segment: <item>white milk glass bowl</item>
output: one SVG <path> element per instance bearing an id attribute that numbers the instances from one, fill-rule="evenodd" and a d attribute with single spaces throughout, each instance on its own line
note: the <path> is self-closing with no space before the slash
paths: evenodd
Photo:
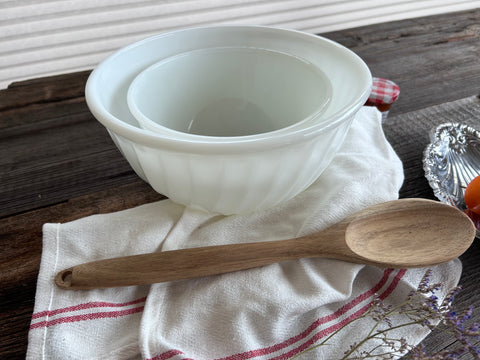
<path id="1" fill-rule="evenodd" d="M 177 137 L 189 137 L 198 141 L 200 136 L 223 137 L 253 136 L 269 132 L 270 137 L 280 130 L 285 131 L 308 122 L 317 121 L 331 99 L 332 87 L 329 79 L 319 68 L 308 62 L 288 54 L 263 49 L 247 47 L 218 47 L 191 51 L 167 58 L 149 67 L 138 75 L 130 85 L 127 95 L 128 107 L 143 128 L 163 135 Z M 226 140 L 211 138 L 210 141 Z"/>
<path id="2" fill-rule="evenodd" d="M 358 56 L 341 45 L 321 37 L 291 30 L 253 26 L 213 26 L 176 31 L 148 38 L 121 49 L 109 57 L 96 67 L 88 79 L 85 92 L 87 103 L 95 118 L 105 126 L 116 144 L 137 174 L 146 181 L 157 191 L 167 196 L 174 202 L 216 213 L 233 214 L 262 210 L 276 205 L 295 196 L 314 182 L 332 160 L 342 143 L 356 113 L 368 98 L 371 88 L 372 78 L 367 66 Z M 139 74 L 150 66 L 165 59 L 196 50 L 231 47 L 261 49 L 293 56 L 315 66 L 327 76 L 331 84 L 331 100 L 317 121 L 306 122 L 301 126 L 292 125 L 288 131 L 266 131 L 254 135 L 221 137 L 203 136 L 184 138 L 167 136 L 142 129 L 129 110 L 127 103 L 127 93 L 131 83 Z"/>

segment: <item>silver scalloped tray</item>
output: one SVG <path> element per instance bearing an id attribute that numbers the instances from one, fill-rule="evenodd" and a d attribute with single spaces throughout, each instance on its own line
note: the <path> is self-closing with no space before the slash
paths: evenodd
<path id="1" fill-rule="evenodd" d="M 435 128 L 430 137 L 432 142 L 426 147 L 424 153 L 423 166 L 427 180 L 432 188 L 436 197 L 443 202 L 455 206 L 463 211 L 472 219 L 477 229 L 477 236 L 480 236 L 480 216 L 470 211 L 466 206 L 464 200 L 464 195 L 465 189 L 469 182 L 475 177 L 480 174 L 480 132 L 475 129 L 464 124 L 456 123 L 444 123 Z"/>

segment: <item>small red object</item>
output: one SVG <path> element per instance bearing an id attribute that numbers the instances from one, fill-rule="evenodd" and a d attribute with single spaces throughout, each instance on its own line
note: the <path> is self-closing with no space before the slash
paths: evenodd
<path id="1" fill-rule="evenodd" d="M 388 112 L 392 104 L 398 99 L 400 92 L 399 86 L 392 81 L 387 79 L 375 77 L 374 76 L 371 93 L 365 105 L 370 106 L 375 106 L 382 112 Z"/>
<path id="2" fill-rule="evenodd" d="M 480 176 L 476 176 L 467 186 L 464 194 L 464 198 L 466 206 L 473 212 L 480 215 Z"/>
<path id="3" fill-rule="evenodd" d="M 368 101 L 375 104 L 391 104 L 397 100 L 400 93 L 400 89 L 398 85 L 393 82 L 393 81 L 382 78 L 378 78 L 374 77 L 373 80 L 372 90 L 370 95 Z"/>

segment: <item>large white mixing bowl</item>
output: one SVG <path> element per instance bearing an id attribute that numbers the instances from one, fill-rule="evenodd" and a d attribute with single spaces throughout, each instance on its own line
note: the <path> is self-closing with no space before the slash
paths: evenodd
<path id="1" fill-rule="evenodd" d="M 330 163 L 343 141 L 355 114 L 365 102 L 370 92 L 372 80 L 367 66 L 358 56 L 341 45 L 321 37 L 291 30 L 252 26 L 211 26 L 177 31 L 152 37 L 138 42 L 119 50 L 100 64 L 89 77 L 86 88 L 87 103 L 94 116 L 107 128 L 117 146 L 139 176 L 149 183 L 157 191 L 167 196 L 175 202 L 218 213 L 227 214 L 243 213 L 268 208 L 293 197 L 308 187 Z M 143 70 L 163 59 L 194 50 L 227 46 L 260 48 L 292 55 L 315 65 L 329 77 L 332 87 L 332 96 L 329 104 L 319 121 L 298 127 L 292 126 L 291 131 L 258 134 L 252 138 L 246 136 L 228 137 L 221 141 L 169 138 L 140 128 L 127 106 L 127 92 L 131 82 Z"/>

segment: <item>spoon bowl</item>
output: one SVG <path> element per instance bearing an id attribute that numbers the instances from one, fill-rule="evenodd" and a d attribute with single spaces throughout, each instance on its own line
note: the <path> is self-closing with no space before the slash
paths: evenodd
<path id="1" fill-rule="evenodd" d="M 464 213 L 448 205 L 443 206 L 440 202 L 419 199 L 404 199 L 374 206 L 366 210 L 363 216 L 361 212 L 354 215 L 352 220 L 348 224 L 345 234 L 345 243 L 351 251 L 365 260 L 383 267 L 409 268 L 430 266 L 442 263 L 457 257 L 467 250 L 475 237 L 473 224 Z"/>
<path id="2" fill-rule="evenodd" d="M 436 201 L 421 199 L 402 199 L 375 205 L 354 214 L 322 231 L 294 239 L 204 247 L 130 256 L 96 261 L 75 266 L 64 270 L 57 274 L 55 282 L 62 289 L 90 289 L 147 284 L 221 274 L 270 264 L 282 261 L 303 258 L 322 257 L 381 267 L 408 268 L 433 266 L 456 258 L 468 249 L 475 237 L 475 228 L 469 217 L 456 208 Z"/>

